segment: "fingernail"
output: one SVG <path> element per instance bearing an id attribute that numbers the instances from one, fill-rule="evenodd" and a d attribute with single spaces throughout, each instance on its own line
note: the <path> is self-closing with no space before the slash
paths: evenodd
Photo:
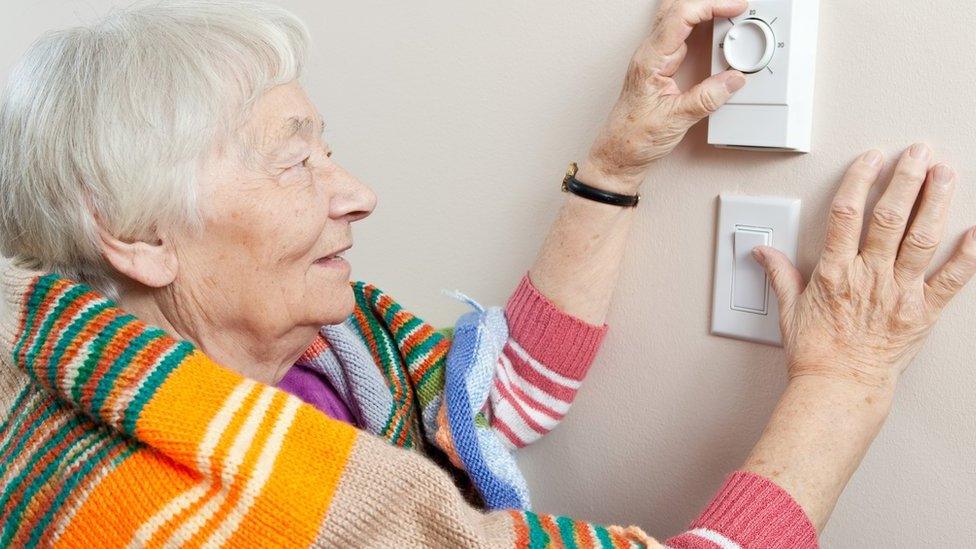
<path id="1" fill-rule="evenodd" d="M 862 155 L 862 161 L 871 166 L 876 167 L 880 165 L 882 160 L 883 156 L 881 152 L 877 150 L 871 150 Z"/>
<path id="2" fill-rule="evenodd" d="M 752 249 L 751 253 L 753 257 L 758 263 L 763 264 L 763 261 L 764 257 L 760 248 L 757 247 Z"/>
<path id="3" fill-rule="evenodd" d="M 910 150 L 910 156 L 917 159 L 922 160 L 928 160 L 931 156 L 931 152 L 928 146 L 923 143 L 917 143 L 912 146 Z"/>
<path id="4" fill-rule="evenodd" d="M 729 92 L 733 93 L 741 89 L 746 83 L 746 78 L 741 73 L 735 72 L 725 80 L 725 86 Z"/>
<path id="5" fill-rule="evenodd" d="M 948 166 L 944 164 L 938 164 L 933 171 L 933 178 L 936 183 L 949 183 L 955 176 L 955 172 Z"/>

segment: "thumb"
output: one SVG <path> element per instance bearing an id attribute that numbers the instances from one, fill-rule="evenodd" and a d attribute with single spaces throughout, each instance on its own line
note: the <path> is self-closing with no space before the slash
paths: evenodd
<path id="1" fill-rule="evenodd" d="M 781 312 L 789 310 L 803 290 L 803 280 L 802 275 L 783 252 L 769 246 L 758 246 L 751 251 L 753 256 L 764 269 L 772 287 L 780 302 Z"/>
<path id="2" fill-rule="evenodd" d="M 678 96 L 675 113 L 681 117 L 687 120 L 689 127 L 714 112 L 728 101 L 732 95 L 746 84 L 745 76 L 737 71 L 727 71 L 709 77 L 691 89 Z"/>

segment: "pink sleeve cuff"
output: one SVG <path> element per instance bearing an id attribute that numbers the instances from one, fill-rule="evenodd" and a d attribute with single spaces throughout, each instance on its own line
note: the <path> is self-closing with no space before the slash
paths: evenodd
<path id="1" fill-rule="evenodd" d="M 687 549 L 709 549 L 723 547 L 726 540 L 744 548 L 785 549 L 805 549 L 818 547 L 816 530 L 803 510 L 787 492 L 765 477 L 745 471 L 736 471 L 729 476 L 721 489 L 701 515 L 692 523 L 686 532 L 667 541 L 668 547 Z"/>
<path id="2" fill-rule="evenodd" d="M 607 324 L 597 327 L 562 311 L 533 285 L 527 272 L 507 303 L 506 312 L 510 335 L 527 353 L 548 368 L 562 375 L 577 380 L 582 380 L 590 367 L 608 329 Z"/>

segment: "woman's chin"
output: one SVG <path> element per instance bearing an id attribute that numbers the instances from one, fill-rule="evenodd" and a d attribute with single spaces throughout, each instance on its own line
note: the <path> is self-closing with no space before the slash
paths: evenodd
<path id="1" fill-rule="evenodd" d="M 314 290 L 315 298 L 309 301 L 309 305 L 313 304 L 315 310 L 311 311 L 319 324 L 326 325 L 338 324 L 343 322 L 355 311 L 355 299 L 351 285 L 347 281 L 339 283 L 335 288 L 326 289 L 321 287 Z"/>

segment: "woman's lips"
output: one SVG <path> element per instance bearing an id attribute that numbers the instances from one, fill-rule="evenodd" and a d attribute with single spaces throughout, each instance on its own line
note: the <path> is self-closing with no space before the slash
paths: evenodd
<path id="1" fill-rule="evenodd" d="M 332 256 L 321 258 L 315 261 L 315 264 L 327 268 L 343 269 L 347 270 L 352 268 L 347 260 L 340 256 Z"/>

